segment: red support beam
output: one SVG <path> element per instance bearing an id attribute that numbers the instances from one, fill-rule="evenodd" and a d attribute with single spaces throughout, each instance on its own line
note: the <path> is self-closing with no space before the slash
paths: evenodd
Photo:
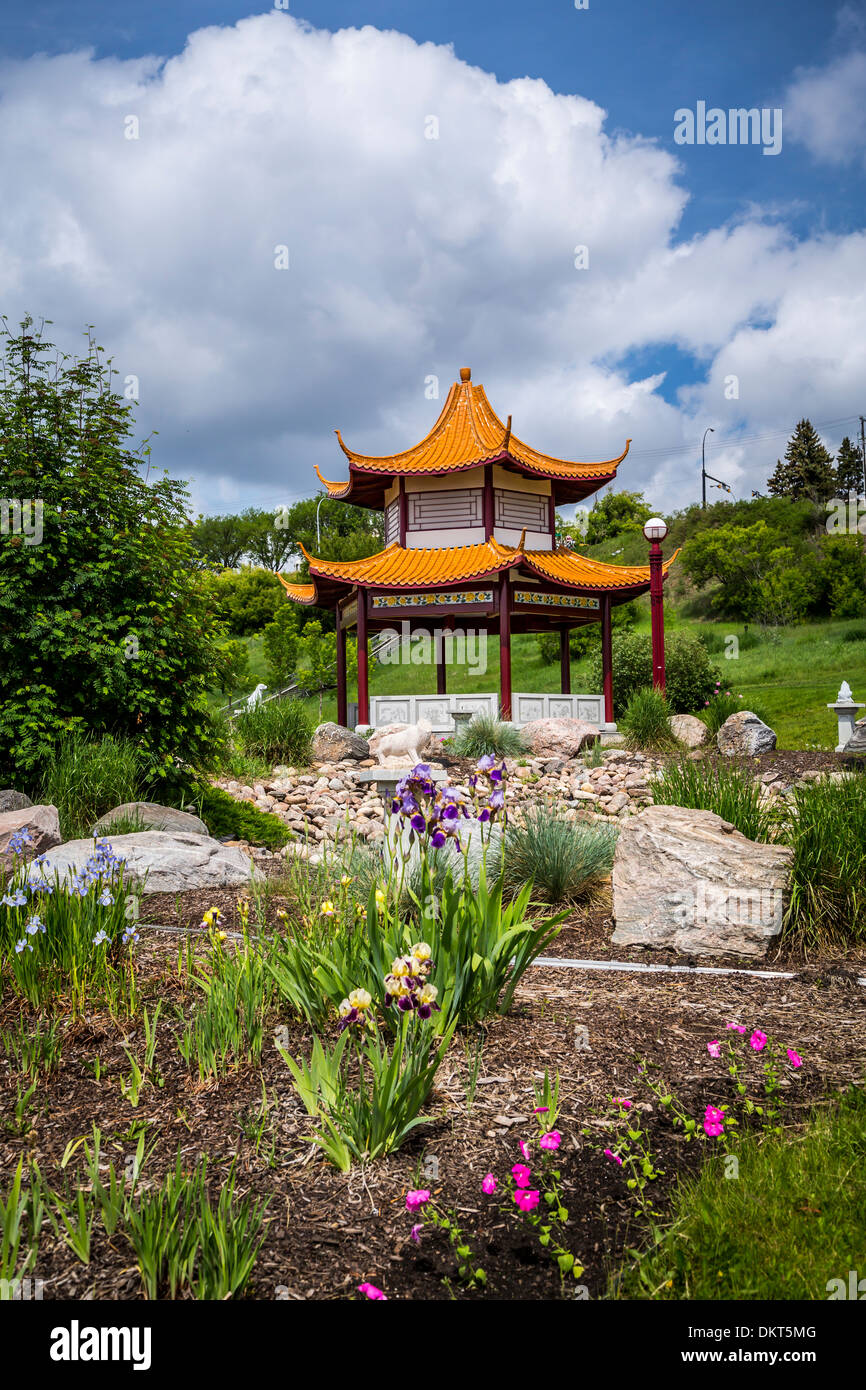
<path id="1" fill-rule="evenodd" d="M 346 632 L 342 622 L 342 615 L 339 601 L 336 607 L 336 640 L 337 678 L 337 718 L 340 725 L 345 727 L 347 720 L 347 680 L 346 657 Z"/>
<path id="2" fill-rule="evenodd" d="M 510 603 L 511 597 L 507 571 L 500 578 L 499 608 L 500 672 L 500 703 L 502 719 L 508 721 L 512 716 L 512 702 L 510 624 Z"/>
<path id="3" fill-rule="evenodd" d="M 602 595 L 601 601 L 602 647 L 602 661 L 604 708 L 605 723 L 614 724 L 613 702 L 612 657 L 611 600 L 610 595 Z"/>
<path id="4" fill-rule="evenodd" d="M 368 650 L 367 591 L 358 587 L 357 591 L 358 685 L 358 720 L 360 726 L 369 726 Z"/>
<path id="5" fill-rule="evenodd" d="M 570 645 L 570 630 L 564 627 L 560 631 L 560 653 L 561 675 L 561 693 L 565 695 L 571 693 Z"/>

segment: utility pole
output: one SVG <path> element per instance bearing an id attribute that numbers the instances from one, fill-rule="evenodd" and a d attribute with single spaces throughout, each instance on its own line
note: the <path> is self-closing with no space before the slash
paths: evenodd
<path id="1" fill-rule="evenodd" d="M 705 444 L 707 432 L 715 432 L 713 427 L 708 427 L 704 433 L 702 441 L 702 508 L 706 510 L 706 478 L 707 476 L 705 466 Z"/>

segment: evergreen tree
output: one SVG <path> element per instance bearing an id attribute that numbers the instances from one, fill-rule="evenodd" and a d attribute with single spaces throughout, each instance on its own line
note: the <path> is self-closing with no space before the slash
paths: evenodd
<path id="1" fill-rule="evenodd" d="M 862 496 L 865 485 L 862 451 L 846 436 L 842 442 L 837 457 L 837 495 L 844 498 L 850 493 Z"/>
<path id="2" fill-rule="evenodd" d="M 768 482 L 768 491 L 775 496 L 784 496 L 796 499 L 809 499 L 816 503 L 823 503 L 836 492 L 836 476 L 831 456 L 822 443 L 809 419 L 801 419 L 787 447 L 784 462 L 779 459 L 773 475 Z"/>

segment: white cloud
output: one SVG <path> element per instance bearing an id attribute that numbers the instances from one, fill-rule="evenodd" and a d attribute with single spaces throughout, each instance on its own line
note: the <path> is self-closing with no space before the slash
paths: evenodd
<path id="1" fill-rule="evenodd" d="M 842 165 L 866 159 L 866 51 L 856 50 L 839 56 L 824 66 L 799 69 L 783 100 L 785 134 L 804 144 L 814 157 L 834 165 Z"/>
<path id="2" fill-rule="evenodd" d="M 695 495 L 695 459 L 705 425 L 789 430 L 800 413 L 831 419 L 859 408 L 864 369 L 866 249 L 862 235 L 797 242 L 757 209 L 741 222 L 677 242 L 677 227 L 687 199 L 674 157 L 646 140 L 608 136 L 605 111 L 581 97 L 556 95 L 537 79 L 502 83 L 443 48 L 368 28 L 329 34 L 275 13 L 193 33 L 183 54 L 171 59 L 95 60 L 89 52 L 4 64 L 0 70 L 0 180 L 12 194 L 0 200 L 0 308 L 14 319 L 26 309 L 54 320 L 53 336 L 72 349 L 90 321 L 121 371 L 140 377 L 142 431 L 157 428 L 153 460 L 194 481 L 196 506 L 223 509 L 311 494 L 316 462 L 327 477 L 346 475 L 332 428 L 365 452 L 396 451 L 427 432 L 438 408 L 423 392 L 428 375 L 440 377 L 440 401 L 461 365 L 470 364 L 502 416 L 512 412 L 515 432 L 547 451 L 581 458 L 610 457 L 630 434 L 635 452 L 620 474 L 623 487 L 648 487 L 655 505 L 680 506 Z M 625 353 L 667 343 L 698 356 L 708 377 L 672 405 L 659 394 L 660 373 L 633 380 L 618 364 Z M 719 457 L 758 486 L 783 444 L 760 451 L 730 449 Z M 725 402 L 722 382 L 731 371 L 741 376 L 740 402 Z M 274 269 L 275 247 L 289 246 L 290 270 Z M 589 247 L 589 270 L 574 268 L 574 247 Z M 123 135 L 128 116 L 139 119 L 140 139 Z M 439 139 L 425 139 L 431 115 L 439 121 Z"/>

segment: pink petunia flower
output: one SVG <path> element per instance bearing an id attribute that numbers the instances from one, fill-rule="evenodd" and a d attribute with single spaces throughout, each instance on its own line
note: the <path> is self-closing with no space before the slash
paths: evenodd
<path id="1" fill-rule="evenodd" d="M 707 1049 L 711 1058 L 719 1058 L 721 1054 L 721 1043 L 717 1040 L 707 1043 Z"/>
<path id="2" fill-rule="evenodd" d="M 514 1199 L 520 1210 L 525 1212 L 533 1209 L 538 1206 L 539 1202 L 540 1194 L 538 1190 L 519 1190 L 514 1193 Z"/>
<path id="3" fill-rule="evenodd" d="M 631 1109 L 633 1103 L 628 1099 L 616 1097 L 618 1098 L 613 1098 L 613 1103 L 619 1104 L 621 1106 L 625 1109 Z"/>
<path id="4" fill-rule="evenodd" d="M 549 1107 L 544 1106 L 542 1107 L 536 1107 L 532 1113 L 539 1114 L 545 1114 L 549 1112 Z"/>
<path id="5" fill-rule="evenodd" d="M 622 1158 L 607 1147 L 604 1151 L 605 1155 L 620 1166 L 622 1166 Z"/>
<path id="6" fill-rule="evenodd" d="M 387 1296 L 379 1288 L 368 1282 L 358 1285 L 358 1291 L 365 1295 L 368 1300 L 375 1301 L 387 1301 Z"/>
<path id="7" fill-rule="evenodd" d="M 406 1197 L 406 1207 L 408 1211 L 417 1211 L 421 1206 L 430 1201 L 431 1197 L 431 1191 L 424 1189 L 408 1191 Z"/>
<path id="8" fill-rule="evenodd" d="M 492 1195 L 496 1190 L 497 1182 L 492 1173 L 488 1173 L 482 1181 L 482 1189 L 486 1195 Z"/>
<path id="9" fill-rule="evenodd" d="M 767 1045 L 767 1035 L 759 1029 L 755 1029 L 752 1034 L 749 1040 L 750 1045 L 755 1052 L 760 1052 Z"/>
<path id="10" fill-rule="evenodd" d="M 744 1034 L 746 1030 L 745 1026 L 730 1022 L 726 1023 L 726 1029 L 736 1031 L 741 1034 Z"/>
<path id="11" fill-rule="evenodd" d="M 527 1142 L 522 1140 L 519 1143 L 519 1149 L 523 1158 L 527 1160 L 530 1158 L 530 1151 Z"/>
<path id="12" fill-rule="evenodd" d="M 561 1145 L 561 1134 L 557 1131 L 553 1130 L 548 1132 L 541 1137 L 539 1142 L 541 1150 L 554 1151 Z"/>
<path id="13" fill-rule="evenodd" d="M 512 1175 L 518 1188 L 527 1188 L 531 1174 L 531 1170 L 527 1165 L 521 1164 L 517 1164 L 512 1167 Z"/>
<path id="14" fill-rule="evenodd" d="M 423 1228 L 423 1223 L 416 1223 L 411 1229 L 410 1235 L 412 1240 L 417 1243 L 419 1242 L 421 1232 Z"/>
<path id="15" fill-rule="evenodd" d="M 787 1054 L 790 1064 L 796 1069 L 802 1065 L 802 1060 L 798 1053 L 791 1049 L 787 1049 Z"/>
<path id="16" fill-rule="evenodd" d="M 703 1125 L 705 1131 L 709 1137 L 718 1137 L 722 1135 L 725 1116 L 723 1111 L 707 1104 L 705 1115 L 705 1119 Z"/>

